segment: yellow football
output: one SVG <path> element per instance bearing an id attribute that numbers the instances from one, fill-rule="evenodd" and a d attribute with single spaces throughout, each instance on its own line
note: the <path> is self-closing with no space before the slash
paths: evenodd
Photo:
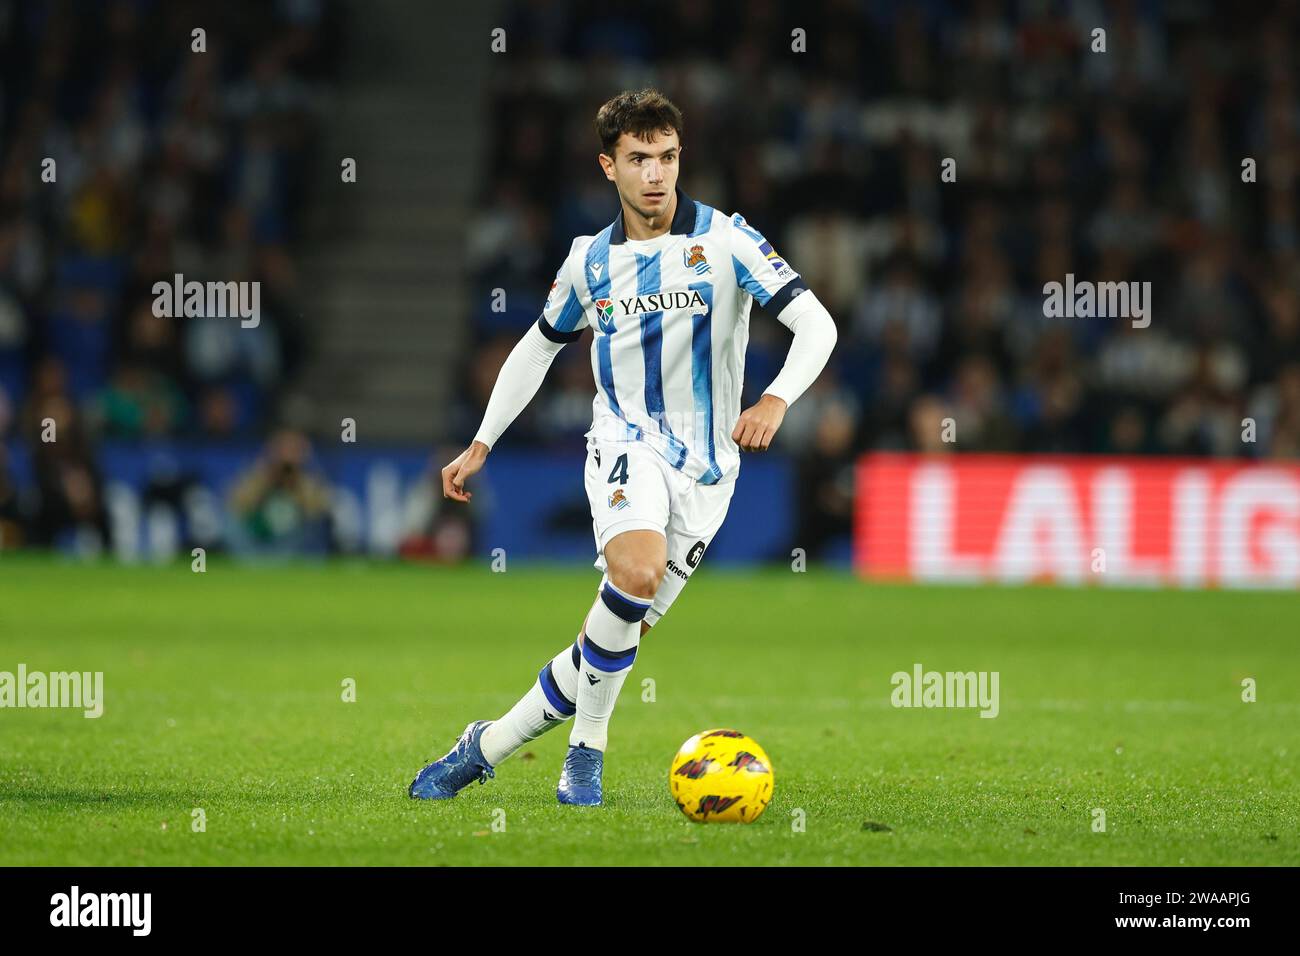
<path id="1" fill-rule="evenodd" d="M 692 820 L 698 822 L 752 822 L 758 818 L 771 800 L 774 786 L 774 771 L 767 755 L 755 740 L 738 731 L 729 729 L 713 729 L 691 736 L 679 749 L 673 760 L 669 777 L 670 791 L 678 807 Z"/>

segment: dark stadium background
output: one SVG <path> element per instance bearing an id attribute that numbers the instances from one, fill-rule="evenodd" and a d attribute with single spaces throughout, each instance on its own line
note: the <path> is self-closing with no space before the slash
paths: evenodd
<path id="1" fill-rule="evenodd" d="M 806 278 L 838 322 L 840 343 L 831 367 L 790 413 L 771 455 L 746 457 L 731 516 L 711 553 L 717 561 L 787 560 L 795 547 L 814 559 L 849 562 L 858 456 L 879 451 L 1102 454 L 1291 463 L 1300 457 L 1300 137 L 1296 75 L 1297 3 L 1240 6 L 1210 2 L 681 2 L 645 7 L 590 3 L 348 4 L 326 0 L 83 3 L 0 0 L 0 547 L 136 560 L 186 557 L 194 546 L 250 558 L 359 553 L 455 561 L 489 554 L 591 560 L 590 524 L 578 474 L 593 390 L 585 340 L 561 354 L 538 397 L 497 446 L 470 511 L 446 507 L 430 478 L 472 436 L 501 360 L 536 314 L 572 236 L 600 231 L 618 212 L 613 189 L 598 172 L 592 115 L 617 90 L 657 85 L 685 114 L 682 186 L 693 198 L 748 217 Z M 1065 277 L 1152 282 L 1154 323 L 1139 332 L 1120 319 L 1044 319 L 1042 285 Z M 256 330 L 224 318 L 160 319 L 151 314 L 151 284 L 181 272 L 190 280 L 260 280 L 263 314 Z M 755 307 L 745 397 L 753 400 L 781 365 L 789 334 Z M 189 51 L 194 27 L 207 30 L 207 53 Z M 957 422 L 957 443 L 939 440 L 941 419 Z M 943 158 L 957 159 L 957 182 L 940 181 Z M 1244 157 L 1258 161 L 1258 181 L 1242 182 Z M 45 418 L 58 422 L 57 442 L 39 440 Z M 57 182 L 41 182 L 44 158 L 57 161 Z M 1106 29 L 1106 53 L 1089 50 L 1095 28 Z M 343 159 L 356 159 L 357 182 L 341 181 Z M 493 29 L 504 29 L 506 52 L 490 52 Z M 806 30 L 806 53 L 791 50 L 794 29 Z M 344 418 L 355 420 L 356 443 L 341 440 Z"/>
<path id="2" fill-rule="evenodd" d="M 259 908 L 300 937 L 305 925 L 438 929 L 480 909 L 457 867 L 600 866 L 657 866 L 785 870 L 830 912 L 812 869 L 853 865 L 876 922 L 932 926 L 938 867 L 992 867 L 946 892 L 943 925 L 1007 938 L 1043 920 L 1072 931 L 1170 912 L 1256 920 L 1272 898 L 1243 869 L 1300 863 L 1300 789 L 1295 760 L 1300 681 L 1300 206 L 1300 2 L 1036 0 L 579 3 L 508 0 L 0 0 L 0 866 L 31 892 L 0 895 L 4 927 L 49 926 L 52 894 L 154 886 L 158 935 L 197 912 L 179 868 L 237 867 L 228 897 L 204 874 L 206 908 L 243 935 Z M 471 507 L 446 504 L 435 478 L 473 435 L 502 358 L 537 316 L 569 241 L 613 222 L 617 197 L 596 164 L 595 110 L 618 91 L 657 86 L 685 112 L 682 189 L 724 213 L 741 212 L 807 280 L 838 323 L 838 346 L 824 375 L 792 408 L 771 452 L 745 455 L 728 516 L 683 597 L 645 637 L 613 718 L 600 810 L 556 804 L 570 730 L 551 730 L 450 801 L 411 801 L 409 782 L 473 721 L 503 715 L 578 635 L 599 583 L 582 472 L 593 390 L 587 340 L 563 349 L 539 395 L 471 481 Z M 697 825 L 681 814 L 669 785 L 674 752 L 708 728 L 744 732 L 766 752 L 776 786 L 762 817 L 740 827 Z M 153 286 L 178 276 L 203 283 L 260 283 L 261 318 L 155 316 Z M 1151 283 L 1150 319 L 1047 317 L 1044 285 L 1078 281 Z M 781 365 L 791 334 L 772 315 L 753 309 L 745 399 L 755 399 Z M 1133 892 L 1251 892 L 1251 906 L 1126 904 Z M 326 880 L 267 870 L 272 892 L 249 892 L 251 867 L 338 867 Z M 653 875 L 674 912 L 700 880 Z M 379 865 L 428 867 L 420 880 L 371 878 Z M 320 921 L 321 891 L 333 880 L 349 894 Z M 953 693 L 968 677 L 995 699 Z"/>

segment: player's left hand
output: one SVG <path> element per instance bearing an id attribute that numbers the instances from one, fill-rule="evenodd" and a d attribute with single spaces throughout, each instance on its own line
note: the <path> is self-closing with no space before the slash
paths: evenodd
<path id="1" fill-rule="evenodd" d="M 768 449 L 772 440 L 783 421 L 787 406 L 784 400 L 769 394 L 764 394 L 757 403 L 742 412 L 731 436 L 744 451 L 764 451 Z"/>

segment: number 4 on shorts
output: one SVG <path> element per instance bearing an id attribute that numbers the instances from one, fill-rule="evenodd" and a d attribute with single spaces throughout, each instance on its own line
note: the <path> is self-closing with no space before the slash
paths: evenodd
<path id="1" fill-rule="evenodd" d="M 608 483 L 613 483 L 616 481 L 620 484 L 625 484 L 628 480 L 628 456 L 624 452 L 616 461 L 608 477 Z"/>

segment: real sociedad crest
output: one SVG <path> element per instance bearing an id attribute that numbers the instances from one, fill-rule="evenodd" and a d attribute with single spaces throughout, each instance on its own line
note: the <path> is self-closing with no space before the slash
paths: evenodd
<path id="1" fill-rule="evenodd" d="M 698 244 L 683 250 L 683 260 L 686 268 L 693 269 L 699 276 L 711 272 L 711 267 L 707 261 L 702 245 Z"/>

